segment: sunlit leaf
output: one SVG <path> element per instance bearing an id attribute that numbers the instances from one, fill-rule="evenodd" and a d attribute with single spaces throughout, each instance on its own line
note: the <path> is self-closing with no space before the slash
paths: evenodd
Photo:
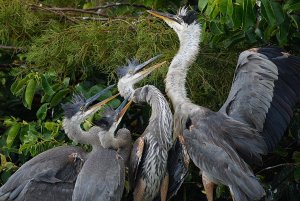
<path id="1" fill-rule="evenodd" d="M 20 124 L 16 122 L 15 122 L 13 126 L 12 125 L 6 133 L 7 135 L 6 143 L 7 147 L 11 147 L 20 129 Z"/>
<path id="2" fill-rule="evenodd" d="M 35 79 L 30 79 L 27 83 L 27 85 L 25 93 L 25 97 L 26 107 L 29 109 L 31 109 L 32 103 L 34 96 L 34 95 L 36 91 L 36 86 L 37 84 Z"/>
<path id="3" fill-rule="evenodd" d="M 53 107 L 59 104 L 65 96 L 69 93 L 69 89 L 63 89 L 59 91 L 53 96 L 52 100 L 51 98 L 50 107 Z"/>
<path id="4" fill-rule="evenodd" d="M 42 105 L 38 110 L 36 114 L 37 118 L 41 120 L 44 120 L 46 117 L 49 104 L 50 103 L 46 103 Z"/>

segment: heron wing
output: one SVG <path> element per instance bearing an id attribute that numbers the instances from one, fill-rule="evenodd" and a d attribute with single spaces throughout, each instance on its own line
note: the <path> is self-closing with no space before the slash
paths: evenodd
<path id="1" fill-rule="evenodd" d="M 249 197 L 255 199 L 262 197 L 264 194 L 264 190 L 255 177 L 252 172 L 244 161 L 239 158 L 239 157 L 232 147 L 223 140 L 215 141 L 214 139 L 210 139 L 211 134 L 208 134 L 209 131 L 204 131 L 196 127 L 194 127 L 189 130 L 185 129 L 183 133 L 185 142 L 187 149 L 189 155 L 196 166 L 201 170 L 212 177 L 215 182 L 219 182 L 229 186 L 230 187 L 232 186 L 240 188 L 240 193 L 247 195 L 244 197 Z"/>
<path id="2" fill-rule="evenodd" d="M 70 146 L 60 146 L 43 152 L 30 160 L 21 166 L 9 179 L 0 189 L 0 198 L 5 195 L 9 197 L 18 197 L 21 192 L 26 197 L 26 192 L 30 192 L 34 189 L 41 190 L 43 189 L 49 191 L 47 183 L 52 186 L 51 188 L 58 183 L 70 183 L 74 182 L 74 184 L 81 167 L 81 160 L 85 161 L 86 154 L 82 148 Z M 81 159 L 75 160 L 72 156 L 75 152 Z M 38 187 L 37 184 L 41 184 L 40 181 L 42 181 L 44 187 Z M 37 193 L 45 193 L 42 191 Z"/>
<path id="3" fill-rule="evenodd" d="M 291 118 L 293 113 L 293 109 L 300 98 L 300 57 L 292 56 L 285 53 L 279 48 L 262 48 L 255 51 L 247 50 L 240 54 L 231 89 L 228 97 L 225 103 L 219 111 L 234 119 L 242 122 L 259 131 L 264 138 L 268 151 L 272 151 L 277 144 L 284 133 Z"/>
<path id="4" fill-rule="evenodd" d="M 140 163 L 144 154 L 144 149 L 145 141 L 144 137 L 139 137 L 135 142 L 133 145 L 131 152 L 129 164 L 129 180 L 130 188 L 134 187 L 136 182 L 137 176 L 139 173 L 140 167 Z"/>
<path id="5" fill-rule="evenodd" d="M 174 196 L 176 195 L 181 186 L 185 179 L 188 175 L 188 171 L 189 163 L 190 159 L 188 155 L 187 150 L 183 142 L 182 136 L 178 136 L 176 141 L 173 145 L 173 146 L 168 153 L 168 164 L 169 184 L 167 196 L 167 200 L 169 200 Z"/>
<path id="6" fill-rule="evenodd" d="M 112 149 L 104 149 L 104 148 L 96 151 L 92 151 L 89 155 L 87 160 L 78 176 L 75 186 L 73 196 L 73 201 L 91 200 L 96 201 L 120 201 L 123 193 L 125 177 L 125 167 L 124 162 L 122 158 L 118 156 L 116 151 Z"/>

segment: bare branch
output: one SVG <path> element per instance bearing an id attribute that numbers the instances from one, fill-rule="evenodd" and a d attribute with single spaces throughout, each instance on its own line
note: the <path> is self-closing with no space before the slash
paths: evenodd
<path id="1" fill-rule="evenodd" d="M 79 21 L 68 16 L 64 13 L 63 12 L 59 12 L 54 10 L 51 10 L 51 8 L 44 7 L 32 4 L 30 4 L 31 8 L 34 9 L 38 9 L 44 11 L 50 12 L 54 14 L 59 15 L 68 20 L 74 23 L 78 23 Z"/>
<path id="2" fill-rule="evenodd" d="M 112 4 L 108 4 L 103 6 L 99 6 L 91 8 L 85 9 L 83 10 L 94 10 L 105 9 L 113 7 L 129 6 L 132 7 L 141 8 L 151 10 L 152 8 L 146 6 L 141 4 L 137 4 L 123 3 L 110 3 Z"/>
<path id="3" fill-rule="evenodd" d="M 20 47 L 10 46 L 0 45 L 0 49 L 9 50 L 13 50 L 18 52 L 22 52 L 26 51 L 26 48 Z"/>

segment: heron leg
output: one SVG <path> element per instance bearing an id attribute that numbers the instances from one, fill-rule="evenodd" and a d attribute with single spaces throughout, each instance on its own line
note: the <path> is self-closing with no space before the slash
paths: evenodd
<path id="1" fill-rule="evenodd" d="M 169 176 L 167 172 L 166 174 L 162 181 L 160 189 L 161 199 L 161 201 L 166 201 L 167 199 L 167 195 L 169 183 Z"/>
<path id="2" fill-rule="evenodd" d="M 144 193 L 145 191 L 145 186 L 146 188 L 145 182 L 141 179 L 140 178 L 134 190 L 134 201 L 139 201 L 143 200 Z"/>
<path id="3" fill-rule="evenodd" d="M 209 180 L 204 173 L 203 175 L 202 173 L 202 181 L 206 194 L 206 196 L 208 201 L 213 201 L 214 184 L 214 183 Z"/>

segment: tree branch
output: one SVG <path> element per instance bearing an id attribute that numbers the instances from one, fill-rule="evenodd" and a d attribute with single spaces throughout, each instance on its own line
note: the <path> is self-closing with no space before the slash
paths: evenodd
<path id="1" fill-rule="evenodd" d="M 267 170 L 270 170 L 278 167 L 287 166 L 296 166 L 296 164 L 292 163 L 282 163 L 284 164 L 280 164 L 273 166 L 268 167 L 261 170 L 256 173 L 257 174 L 258 174 Z"/>
<path id="2" fill-rule="evenodd" d="M 132 7 L 141 8 L 149 10 L 153 9 L 151 8 L 141 4 L 137 4 L 123 3 L 110 3 L 112 4 L 108 4 L 103 6 L 99 6 L 91 8 L 85 9 L 83 10 L 94 10 L 105 9 L 113 7 L 129 6 Z"/>
<path id="3" fill-rule="evenodd" d="M 22 52 L 26 51 L 26 48 L 20 47 L 10 46 L 0 45 L 0 49 L 9 50 L 13 50 L 18 52 Z"/>

